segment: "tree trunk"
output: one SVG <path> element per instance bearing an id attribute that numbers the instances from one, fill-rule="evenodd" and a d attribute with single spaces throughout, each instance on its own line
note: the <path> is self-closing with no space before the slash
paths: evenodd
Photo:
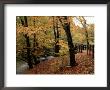
<path id="1" fill-rule="evenodd" d="M 86 19 L 85 21 L 84 17 L 82 17 L 84 21 L 84 25 L 82 22 L 83 28 L 84 26 L 86 36 L 87 48 L 87 56 L 89 53 L 89 45 L 88 34 L 86 24 Z"/>
<path id="2" fill-rule="evenodd" d="M 28 37 L 26 33 L 25 35 L 27 47 L 27 59 L 29 67 L 29 69 L 32 69 L 33 67 L 31 59 L 30 51 L 30 47 L 29 36 Z"/>
<path id="3" fill-rule="evenodd" d="M 87 56 L 89 52 L 89 42 L 88 37 L 88 33 L 86 29 L 86 28 L 85 26 L 86 35 L 87 47 Z"/>
<path id="4" fill-rule="evenodd" d="M 33 49 L 34 47 L 33 53 L 35 52 L 36 51 L 35 46 L 36 48 L 36 34 L 34 32 L 34 38 Z M 35 66 L 37 63 L 37 59 L 35 55 L 33 54 L 33 58 L 34 60 Z"/>
<path id="5" fill-rule="evenodd" d="M 67 37 L 69 49 L 70 57 L 70 65 L 73 66 L 74 66 L 76 62 L 75 61 L 75 55 L 74 50 L 74 46 L 72 42 L 72 39 L 70 31 L 70 25 L 65 25 L 65 30 Z"/>
<path id="6" fill-rule="evenodd" d="M 86 24 L 87 26 L 86 21 L 85 19 L 82 15 L 78 20 L 80 21 L 82 25 L 85 30 L 85 33 L 87 45 L 87 54 L 88 56 L 89 49 L 89 45 L 88 34 Z M 80 18 L 84 19 L 83 20 L 85 22 L 82 22 L 82 21 Z"/>
<path id="7" fill-rule="evenodd" d="M 60 50 L 59 43 L 59 35 L 58 24 L 58 20 L 56 20 L 56 33 L 57 31 L 56 35 L 57 33 L 56 39 L 57 37 L 55 49 L 55 54 L 56 52 L 58 57 L 59 55 L 58 56 L 59 52 L 59 48 Z M 57 19 L 57 18 L 56 17 L 56 19 Z"/>
<path id="8" fill-rule="evenodd" d="M 55 39 L 55 56 L 59 56 L 58 53 L 59 55 L 59 50 L 60 48 L 58 44 L 59 44 L 59 34 L 58 25 L 58 21 L 56 17 L 56 21 L 54 16 L 53 15 L 53 26 Z"/>
<path id="9" fill-rule="evenodd" d="M 29 69 L 33 68 L 33 65 L 31 59 L 30 51 L 30 47 L 29 36 L 26 34 L 24 35 L 26 39 L 27 49 L 27 60 L 29 68 Z M 22 19 L 21 18 L 22 26 L 27 27 L 28 27 L 27 18 L 28 17 L 24 16 L 24 23 Z"/>
<path id="10" fill-rule="evenodd" d="M 65 31 L 67 38 L 69 50 L 70 56 L 70 66 L 75 66 L 76 65 L 75 56 L 74 46 L 72 41 L 72 37 L 70 31 L 70 23 L 68 23 L 67 17 L 66 15 L 65 17 L 64 17 L 67 22 L 67 23 L 64 23 L 63 27 Z M 60 19 L 60 21 L 61 21 L 61 20 Z"/>

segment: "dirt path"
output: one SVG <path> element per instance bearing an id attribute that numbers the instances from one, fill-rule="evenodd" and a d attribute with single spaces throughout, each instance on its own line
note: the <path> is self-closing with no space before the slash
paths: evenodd
<path id="1" fill-rule="evenodd" d="M 74 67 L 66 67 L 66 66 L 61 68 L 57 73 L 58 74 L 94 74 L 94 61 L 91 56 L 92 55 L 87 56 L 86 53 L 78 53 L 76 56 L 76 63 L 77 61 L 78 65 Z"/>
<path id="2" fill-rule="evenodd" d="M 76 61 L 78 64 L 77 66 L 73 67 L 67 67 L 69 63 L 68 64 L 69 59 L 70 58 L 66 56 L 60 57 L 56 57 L 51 60 L 49 60 L 43 61 L 34 67 L 33 69 L 25 71 L 26 74 L 94 74 L 94 60 L 92 60 L 92 55 L 89 55 L 87 56 L 86 52 L 82 52 L 84 53 L 80 53 L 76 54 Z"/>

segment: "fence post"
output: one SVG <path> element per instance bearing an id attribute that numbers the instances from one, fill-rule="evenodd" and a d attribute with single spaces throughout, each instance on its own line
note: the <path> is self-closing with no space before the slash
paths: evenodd
<path id="1" fill-rule="evenodd" d="M 80 48 L 81 48 L 81 52 L 82 54 L 83 45 L 81 43 Z"/>
<path id="2" fill-rule="evenodd" d="M 94 60 L 94 45 L 92 45 L 92 57 Z"/>
<path id="3" fill-rule="evenodd" d="M 89 56 L 91 53 L 91 45 L 89 43 L 88 52 Z"/>

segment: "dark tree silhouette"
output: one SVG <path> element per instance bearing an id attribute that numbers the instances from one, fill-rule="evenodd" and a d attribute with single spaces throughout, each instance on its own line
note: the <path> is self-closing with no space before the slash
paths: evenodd
<path id="1" fill-rule="evenodd" d="M 27 60 L 29 67 L 29 69 L 33 68 L 33 65 L 31 59 L 30 51 L 30 47 L 29 36 L 26 34 L 24 35 L 26 39 L 27 49 Z M 21 19 L 22 26 L 27 27 L 28 27 L 27 18 L 28 17 L 24 16 L 24 21 L 21 17 L 20 19 Z"/>
<path id="2" fill-rule="evenodd" d="M 54 16 L 53 17 L 53 27 L 55 39 L 55 56 L 59 56 L 58 53 L 59 55 L 60 46 L 58 45 L 59 43 L 59 32 L 58 27 L 59 29 L 58 24 L 58 18 Z"/>
<path id="3" fill-rule="evenodd" d="M 70 56 L 70 66 L 76 66 L 77 64 L 75 60 L 75 52 L 73 43 L 71 34 L 70 29 L 70 23 L 68 17 L 69 16 L 61 16 L 63 17 L 59 17 L 59 19 L 65 31 L 67 38 L 69 50 Z"/>

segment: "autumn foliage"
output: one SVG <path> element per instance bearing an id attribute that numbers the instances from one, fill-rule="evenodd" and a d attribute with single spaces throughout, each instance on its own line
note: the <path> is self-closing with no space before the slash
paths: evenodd
<path id="1" fill-rule="evenodd" d="M 93 17 L 75 16 L 17 16 L 16 19 L 16 61 L 17 69 L 23 65 L 19 62 L 22 62 L 27 63 L 26 70 L 22 71 L 22 74 L 93 74 L 94 72 L 94 23 L 88 23 L 88 19 L 86 18 L 92 18 L 93 20 Z M 51 56 L 54 58 L 49 58 Z M 18 74 L 20 74 L 19 71 Z"/>

